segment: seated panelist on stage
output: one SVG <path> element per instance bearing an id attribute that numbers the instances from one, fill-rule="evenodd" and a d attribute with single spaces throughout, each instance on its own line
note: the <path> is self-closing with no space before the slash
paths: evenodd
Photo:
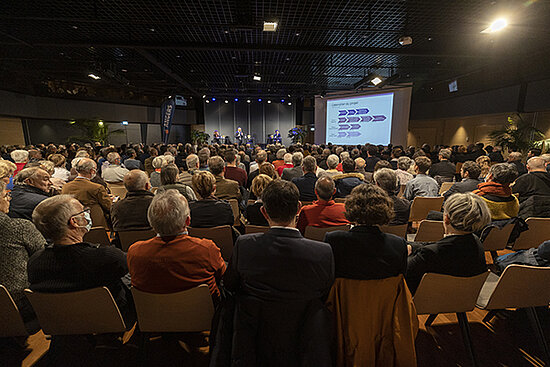
<path id="1" fill-rule="evenodd" d="M 280 133 L 279 130 L 275 130 L 275 132 L 273 136 L 273 143 L 280 143 L 282 142 L 282 138 Z"/>
<path id="2" fill-rule="evenodd" d="M 221 136 L 218 130 L 215 130 L 213 134 L 213 143 L 215 143 L 219 144 L 221 141 Z"/>

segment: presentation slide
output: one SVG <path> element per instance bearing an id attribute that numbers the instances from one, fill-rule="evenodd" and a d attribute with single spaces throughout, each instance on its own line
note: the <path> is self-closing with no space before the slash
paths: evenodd
<path id="1" fill-rule="evenodd" d="M 386 145 L 390 143 L 391 136 L 392 116 L 394 93 L 387 93 L 327 100 L 326 113 L 326 142 L 341 145 L 355 145 L 368 143 L 378 145 Z"/>

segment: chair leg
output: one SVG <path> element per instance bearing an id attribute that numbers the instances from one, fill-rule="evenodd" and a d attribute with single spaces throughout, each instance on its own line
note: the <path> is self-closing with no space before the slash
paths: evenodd
<path id="1" fill-rule="evenodd" d="M 146 348 L 147 346 L 148 336 L 146 333 L 142 332 L 140 334 L 139 344 L 138 359 L 138 364 L 141 366 L 146 366 L 147 364 L 147 353 Z"/>
<path id="2" fill-rule="evenodd" d="M 471 338 L 469 323 L 467 317 L 466 313 L 457 313 L 458 322 L 460 326 L 464 344 L 467 351 L 471 360 L 473 366 L 476 367 L 478 366 Z"/>
<path id="3" fill-rule="evenodd" d="M 426 327 L 430 327 L 435 320 L 437 318 L 438 314 L 430 314 L 426 321 L 424 325 Z"/>
<path id="4" fill-rule="evenodd" d="M 485 323 L 489 323 L 496 315 L 498 311 L 496 310 L 490 310 L 487 314 L 483 319 L 482 321 Z"/>
<path id="5" fill-rule="evenodd" d="M 538 341 L 544 354 L 543 358 L 547 366 L 550 366 L 550 354 L 547 342 L 535 308 L 531 307 L 526 309 L 527 312 L 533 327 L 536 333 Z"/>

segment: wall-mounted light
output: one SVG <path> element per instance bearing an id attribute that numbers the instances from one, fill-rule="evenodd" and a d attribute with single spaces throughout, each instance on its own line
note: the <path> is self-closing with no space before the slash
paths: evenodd
<path id="1" fill-rule="evenodd" d="M 265 21 L 264 20 L 263 31 L 268 32 L 275 32 L 277 28 L 278 24 L 277 22 L 269 22 Z"/>
<path id="2" fill-rule="evenodd" d="M 101 79 L 101 77 L 95 74 L 91 73 L 87 75 L 89 76 L 89 77 L 95 80 L 97 80 Z"/>
<path id="3" fill-rule="evenodd" d="M 122 121 L 122 125 L 127 126 L 128 125 L 128 121 Z"/>

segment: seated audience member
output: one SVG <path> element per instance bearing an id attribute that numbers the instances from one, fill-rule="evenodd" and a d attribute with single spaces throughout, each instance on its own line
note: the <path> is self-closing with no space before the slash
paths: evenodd
<path id="1" fill-rule="evenodd" d="M 284 156 L 287 152 L 286 149 L 282 148 L 282 149 L 277 150 L 276 155 L 276 161 L 275 159 L 272 163 L 275 169 L 276 169 L 280 166 L 284 165 L 285 164 L 284 160 Z"/>
<path id="2" fill-rule="evenodd" d="M 495 265 L 500 272 L 503 272 L 507 266 L 515 264 L 524 265 L 546 267 L 550 267 L 550 241 L 545 241 L 536 248 L 532 248 L 525 250 L 521 250 L 502 255 L 495 259 Z"/>
<path id="3" fill-rule="evenodd" d="M 402 149 L 400 148 L 394 148 L 391 153 L 391 159 L 390 161 L 391 167 L 394 171 L 395 170 L 398 168 L 398 161 L 400 157 L 404 154 Z"/>
<path id="4" fill-rule="evenodd" d="M 6 190 L 6 186 L 4 182 L 0 181 L 0 284 L 5 286 L 16 304 L 25 323 L 30 322 L 36 318 L 32 307 L 24 294 L 24 289 L 28 288 L 29 284 L 27 274 L 27 263 L 30 257 L 36 252 L 43 249 L 46 242 L 42 235 L 30 221 L 18 218 L 10 218 L 7 214 L 9 210 L 10 202 L 10 193 Z"/>
<path id="5" fill-rule="evenodd" d="M 502 153 L 502 148 L 499 146 L 494 147 L 494 148 L 492 152 L 489 152 L 488 157 L 489 157 L 491 162 L 498 163 L 502 163 L 505 161 L 503 156 Z"/>
<path id="6" fill-rule="evenodd" d="M 399 184 L 400 185 L 406 185 L 409 181 L 413 179 L 415 177 L 410 173 L 408 171 L 413 163 L 412 159 L 406 156 L 403 156 L 398 158 L 396 174 L 398 178 Z"/>
<path id="7" fill-rule="evenodd" d="M 225 152 L 224 156 L 226 164 L 224 172 L 224 178 L 238 182 L 239 186 L 245 187 L 247 180 L 247 175 L 245 170 L 241 168 L 237 167 L 237 157 L 236 153 L 234 149 L 230 149 Z"/>
<path id="8" fill-rule="evenodd" d="M 152 164 L 153 160 L 158 156 L 158 150 L 154 148 L 150 148 L 149 151 L 150 156 L 145 159 L 144 162 L 144 168 L 148 175 L 150 176 L 152 172 L 156 171 Z"/>
<path id="9" fill-rule="evenodd" d="M 412 201 L 416 197 L 435 197 L 439 196 L 439 186 L 435 179 L 425 174 L 431 168 L 431 160 L 424 156 L 420 156 L 415 159 L 415 171 L 418 175 L 407 183 L 403 195 L 407 200 Z"/>
<path id="10" fill-rule="evenodd" d="M 27 269 L 30 285 L 30 289 L 36 292 L 53 293 L 78 291 L 104 286 L 108 288 L 127 322 L 133 307 L 129 290 L 123 282 L 121 278 L 127 274 L 128 270 L 125 253 L 112 246 L 102 247 L 84 242 L 83 237 L 92 227 L 89 209 L 85 208 L 79 201 L 69 195 L 59 195 L 42 201 L 36 208 L 33 214 L 33 222 L 44 237 L 53 244 L 35 253 L 29 260 Z"/>
<path id="11" fill-rule="evenodd" d="M 380 159 L 380 158 L 376 156 L 378 153 L 378 149 L 376 146 L 372 145 L 368 145 L 367 150 L 367 154 L 365 171 L 373 173 L 374 172 L 374 168 L 376 164 Z"/>
<path id="12" fill-rule="evenodd" d="M 351 195 L 346 199 L 345 208 L 346 218 L 354 225 L 350 231 L 334 231 L 326 234 L 325 241 L 330 244 L 334 255 L 336 277 L 364 280 L 371 279 L 381 279 L 395 276 L 405 273 L 407 266 L 407 246 L 404 239 L 391 234 L 382 233 L 378 226 L 387 224 L 393 219 L 393 204 L 386 192 L 379 187 L 372 185 L 362 185 L 353 189 Z"/>
<path id="13" fill-rule="evenodd" d="M 315 157 L 309 156 L 303 159 L 302 167 L 304 174 L 302 177 L 296 178 L 291 181 L 298 187 L 301 202 L 302 201 L 312 201 L 316 200 L 315 187 L 316 183 L 318 179 L 316 174 L 315 174 L 317 166 Z"/>
<path id="14" fill-rule="evenodd" d="M 154 196 L 149 190 L 151 186 L 146 173 L 140 170 L 131 170 L 124 178 L 124 185 L 127 191 L 128 191 L 125 198 L 113 204 L 111 210 L 111 217 L 114 231 L 124 231 L 150 229 L 149 223 L 147 217 L 147 211 Z"/>
<path id="15" fill-rule="evenodd" d="M 273 180 L 278 179 L 280 178 L 277 173 L 275 168 L 272 163 L 267 162 L 265 162 L 260 165 L 259 171 L 259 174 L 265 174 L 272 178 Z"/>
<path id="16" fill-rule="evenodd" d="M 336 197 L 343 198 L 350 194 L 353 188 L 364 183 L 364 177 L 362 174 L 355 172 L 355 162 L 350 158 L 345 158 L 342 163 L 343 174 L 336 175 L 332 176 L 336 186 Z"/>
<path id="17" fill-rule="evenodd" d="M 10 161 L 6 160 L 0 160 L 0 181 L 4 182 L 7 190 L 12 190 L 14 185 L 13 180 L 14 179 L 13 175 L 17 168 L 15 164 Z"/>
<path id="18" fill-rule="evenodd" d="M 365 171 L 366 164 L 365 160 L 361 157 L 357 157 L 359 158 L 355 158 L 355 171 L 359 173 L 363 174 L 365 182 L 372 183 L 372 173 L 368 172 Z"/>
<path id="19" fill-rule="evenodd" d="M 508 157 L 508 163 L 515 165 L 518 173 L 518 177 L 528 172 L 525 166 L 521 161 L 522 159 L 522 154 L 519 152 L 511 152 Z"/>
<path id="20" fill-rule="evenodd" d="M 385 191 L 393 202 L 393 207 L 394 215 L 388 224 L 395 225 L 407 224 L 409 220 L 410 208 L 411 203 L 406 199 L 397 197 L 399 187 L 397 175 L 394 170 L 387 168 L 382 168 L 374 173 L 374 183 Z"/>
<path id="21" fill-rule="evenodd" d="M 27 163 L 29 159 L 29 152 L 25 150 L 20 150 L 18 149 L 11 152 L 10 155 L 16 166 L 16 171 L 15 169 L 14 176 L 18 173 L 24 168 Z"/>
<path id="22" fill-rule="evenodd" d="M 476 163 L 472 161 L 467 161 L 462 165 L 460 173 L 462 178 L 462 181 L 454 183 L 443 195 L 445 200 L 455 193 L 462 193 L 471 192 L 477 189 L 478 185 L 482 182 L 477 178 L 481 175 L 481 170 L 480 166 Z"/>
<path id="23" fill-rule="evenodd" d="M 161 186 L 158 188 L 157 193 L 172 189 L 178 190 L 186 199 L 189 203 L 198 199 L 197 198 L 192 188 L 186 185 L 177 182 L 178 175 L 179 171 L 178 167 L 173 163 L 164 166 L 161 170 Z"/>
<path id="24" fill-rule="evenodd" d="M 315 188 L 315 193 L 318 201 L 314 201 L 312 205 L 303 206 L 300 212 L 297 224 L 297 227 L 303 235 L 307 226 L 319 227 L 323 228 L 328 227 L 346 225 L 350 223 L 345 216 L 345 207 L 343 203 L 336 203 L 332 200 L 337 191 L 334 181 L 328 176 L 323 176 L 316 181 Z"/>
<path id="25" fill-rule="evenodd" d="M 484 181 L 488 175 L 492 163 L 490 158 L 486 156 L 481 156 L 475 159 L 475 161 L 480 167 L 481 172 L 479 177 L 480 181 Z"/>
<path id="26" fill-rule="evenodd" d="M 107 155 L 107 159 L 109 163 L 109 165 L 102 168 L 102 178 L 108 183 L 122 183 L 125 175 L 130 171 L 122 166 L 121 165 L 121 159 L 119 154 L 115 152 L 112 152 Z"/>
<path id="27" fill-rule="evenodd" d="M 126 150 L 126 154 L 128 158 L 124 160 L 124 167 L 128 170 L 140 170 L 142 166 L 141 161 L 138 160 L 136 151 L 132 148 Z"/>
<path id="28" fill-rule="evenodd" d="M 203 147 L 205 148 L 200 149 L 197 154 L 199 158 L 199 169 L 200 171 L 204 171 L 208 170 L 208 159 L 210 158 L 211 152 L 209 148 L 207 147 Z"/>
<path id="29" fill-rule="evenodd" d="M 245 216 L 249 224 L 253 225 L 262 226 L 268 226 L 267 221 L 261 212 L 260 208 L 261 208 L 263 204 L 261 199 L 261 195 L 266 186 L 270 183 L 273 179 L 268 176 L 264 174 L 259 174 L 254 179 L 251 187 L 251 191 L 258 200 L 257 200 L 252 204 L 247 205 L 245 213 Z"/>
<path id="30" fill-rule="evenodd" d="M 295 178 L 302 177 L 304 173 L 302 168 L 303 158 L 303 154 L 300 152 L 296 152 L 292 154 L 292 162 L 293 168 L 286 168 L 282 170 L 281 178 L 287 181 L 291 181 Z"/>
<path id="31" fill-rule="evenodd" d="M 341 172 L 336 169 L 339 163 L 339 159 L 337 155 L 333 154 L 332 154 L 327 157 L 326 164 L 328 168 L 328 169 L 323 172 L 323 174 L 332 178 L 333 176 L 342 174 L 341 173 Z"/>
<path id="32" fill-rule="evenodd" d="M 375 165 L 374 169 L 374 173 L 375 172 L 380 169 L 385 168 L 393 169 L 391 164 L 389 161 L 380 159 Z"/>
<path id="33" fill-rule="evenodd" d="M 235 292 L 236 301 L 239 306 L 230 318 L 233 322 L 233 342 L 229 341 L 234 350 L 247 350 L 232 361 L 235 365 L 278 366 L 319 365 L 307 362 L 311 359 L 326 361 L 326 365 L 330 365 L 330 353 L 325 343 L 330 337 L 330 333 L 326 326 L 330 323 L 324 317 L 324 301 L 334 281 L 334 269 L 332 252 L 328 244 L 303 238 L 295 227 L 297 214 L 300 208 L 299 193 L 295 185 L 285 180 L 274 180 L 265 189 L 262 195 L 263 205 L 262 210 L 271 228 L 267 233 L 251 234 L 240 236 L 236 242 L 228 268 L 223 278 L 226 289 Z M 321 340 L 323 346 L 313 347 L 315 353 L 304 353 L 299 341 L 306 336 L 316 339 L 314 346 Z M 308 322 L 307 317 L 315 309 L 316 322 Z M 255 341 L 251 344 L 243 344 L 251 340 Z M 253 361 L 244 361 L 253 356 Z M 213 354 L 217 355 L 218 351 L 214 350 Z"/>
<path id="34" fill-rule="evenodd" d="M 227 201 L 218 199 L 215 195 L 216 191 L 216 179 L 213 174 L 207 171 L 198 171 L 193 176 L 192 182 L 195 192 L 199 195 L 200 200 L 190 203 L 189 205 L 191 212 L 191 227 L 212 227 L 224 225 L 234 225 L 234 218 L 231 206 Z"/>
<path id="35" fill-rule="evenodd" d="M 546 170 L 544 158 L 538 157 L 533 157 L 528 160 L 527 167 L 526 165 L 528 173 L 518 177 L 512 187 L 513 194 L 517 194 L 520 204 L 522 203 L 530 197 L 535 195 L 540 196 L 550 196 L 550 175 Z"/>
<path id="36" fill-rule="evenodd" d="M 11 193 L 11 202 L 8 215 L 12 218 L 19 218 L 31 220 L 33 211 L 38 204 L 49 197 L 51 186 L 50 175 L 45 171 L 38 167 L 29 167 L 22 170 L 14 177 L 15 185 Z"/>
<path id="37" fill-rule="evenodd" d="M 147 214 L 150 225 L 158 235 L 148 240 L 136 242 L 129 248 L 127 258 L 131 278 L 132 286 L 141 291 L 152 293 L 175 293 L 196 287 L 202 284 L 207 284 L 214 299 L 218 299 L 219 291 L 217 286 L 226 268 L 219 249 L 211 240 L 192 237 L 188 235 L 187 228 L 190 223 L 190 210 L 185 197 L 176 190 L 170 189 L 155 196 L 148 209 Z"/>
<path id="38" fill-rule="evenodd" d="M 440 184 L 443 182 L 453 182 L 455 175 L 456 171 L 456 167 L 454 163 L 450 162 L 452 151 L 449 149 L 441 149 L 439 152 L 439 162 L 432 165 L 429 171 L 429 175 L 433 178 Z"/>
<path id="39" fill-rule="evenodd" d="M 550 173 L 550 154 L 548 153 L 544 154 L 543 153 L 540 157 L 544 160 L 545 164 L 546 171 Z"/>
<path id="40" fill-rule="evenodd" d="M 531 158 L 540 156 L 542 154 L 542 150 L 538 148 L 530 148 L 527 154 L 527 160 L 529 160 Z"/>
<path id="41" fill-rule="evenodd" d="M 41 161 L 29 163 L 27 164 L 26 168 L 34 167 L 38 167 L 47 172 L 50 176 L 51 187 L 50 188 L 50 197 L 61 192 L 62 188 L 66 182 L 63 179 L 52 177 L 55 172 L 55 166 L 53 162 L 48 160 L 41 160 Z"/>
<path id="42" fill-rule="evenodd" d="M 66 159 L 63 155 L 59 154 L 53 154 L 48 157 L 48 160 L 54 163 L 54 172 L 52 176 L 50 177 L 60 179 L 65 182 L 69 182 L 70 172 L 65 168 L 66 164 Z"/>
<path id="43" fill-rule="evenodd" d="M 186 163 L 187 169 L 180 173 L 178 177 L 178 182 L 188 186 L 192 186 L 192 177 L 195 172 L 199 170 L 199 157 L 195 154 L 191 154 L 186 157 L 185 161 Z"/>
<path id="44" fill-rule="evenodd" d="M 282 177 L 283 170 L 287 168 L 292 168 L 294 167 L 292 163 L 292 154 L 290 153 L 285 153 L 285 155 L 283 157 L 284 164 L 277 167 L 276 168 L 279 177 Z"/>
<path id="45" fill-rule="evenodd" d="M 83 205 L 91 208 L 95 206 L 99 206 L 103 212 L 107 223 L 110 223 L 110 211 L 112 203 L 112 200 L 106 190 L 102 185 L 92 182 L 91 179 L 97 174 L 97 167 L 95 162 L 88 158 L 81 158 L 76 164 L 75 168 L 78 174 L 78 176 L 72 181 L 64 185 L 62 190 L 62 194 L 68 194 L 74 197 Z"/>
<path id="46" fill-rule="evenodd" d="M 250 173 L 248 176 L 247 184 L 247 188 L 250 188 L 253 180 L 259 173 L 259 167 L 264 163 L 267 161 L 267 153 L 265 150 L 261 150 L 256 154 L 255 161 L 250 164 Z"/>
<path id="47" fill-rule="evenodd" d="M 437 242 L 428 244 L 414 243 L 409 246 L 410 255 L 408 259 L 406 278 L 408 287 L 413 294 L 416 290 L 424 274 L 429 273 L 445 274 L 460 277 L 469 277 L 484 273 L 487 269 L 484 250 L 479 239 L 474 233 L 480 231 L 491 221 L 489 209 L 484 201 L 479 197 L 471 193 L 462 194 L 458 193 L 453 195 L 445 202 L 443 210 L 444 218 L 445 237 Z"/>
<path id="48" fill-rule="evenodd" d="M 160 177 L 160 174 L 163 166 L 167 164 L 165 160 L 164 156 L 156 156 L 152 161 L 153 172 L 150 173 L 150 182 L 153 188 L 154 187 L 159 187 L 162 185 Z"/>
<path id="49" fill-rule="evenodd" d="M 208 165 L 210 172 L 215 176 L 216 196 L 217 198 L 226 200 L 235 199 L 239 201 L 241 200 L 241 193 L 239 187 L 239 182 L 232 180 L 224 178 L 225 167 L 225 163 L 223 159 L 219 156 L 214 156 L 208 159 Z"/>
<path id="50" fill-rule="evenodd" d="M 489 208 L 492 220 L 502 220 L 517 217 L 519 210 L 519 201 L 512 193 L 510 185 L 517 178 L 517 171 L 515 165 L 504 163 L 492 165 L 485 182 L 479 184 L 477 189 L 473 193 L 479 196 L 485 201 Z"/>

